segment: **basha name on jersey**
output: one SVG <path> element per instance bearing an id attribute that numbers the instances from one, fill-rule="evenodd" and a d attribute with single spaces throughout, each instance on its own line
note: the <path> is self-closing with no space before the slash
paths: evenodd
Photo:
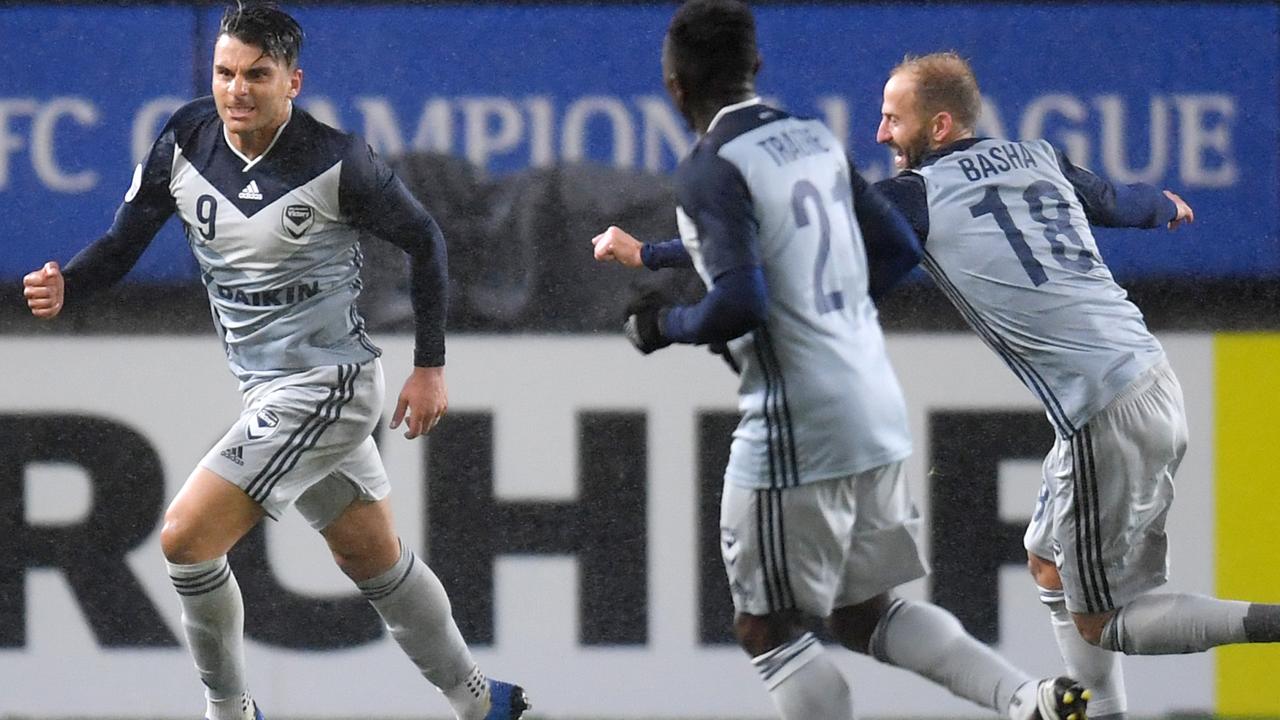
<path id="1" fill-rule="evenodd" d="M 283 288 L 249 292 L 220 285 L 215 286 L 217 293 L 222 299 L 242 305 L 257 307 L 290 305 L 305 300 L 318 294 L 320 290 L 318 280 L 310 283 L 301 283 Z"/>
<path id="2" fill-rule="evenodd" d="M 1018 143 L 1010 143 L 958 158 L 958 162 L 968 181 L 977 181 L 1016 168 L 1021 169 L 1038 166 L 1036 161 L 1024 145 Z"/>

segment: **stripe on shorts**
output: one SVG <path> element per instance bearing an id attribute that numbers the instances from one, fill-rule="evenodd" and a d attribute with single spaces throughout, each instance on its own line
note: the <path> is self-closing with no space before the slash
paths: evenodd
<path id="1" fill-rule="evenodd" d="M 337 369 L 338 376 L 337 385 L 329 389 L 329 394 L 303 422 L 294 431 L 286 442 L 276 451 L 263 469 L 247 486 L 246 493 L 257 502 L 263 503 L 280 479 L 295 467 L 302 454 L 314 447 L 325 430 L 340 418 L 342 409 L 354 396 L 354 384 L 361 371 L 358 365 L 340 365 Z"/>
<path id="2" fill-rule="evenodd" d="M 1084 591 L 1087 612 L 1091 613 L 1104 612 L 1114 608 L 1111 598 L 1103 561 L 1100 512 L 1096 475 L 1096 466 L 1093 456 L 1091 438 L 1087 427 L 1072 437 L 1071 444 L 1073 463 L 1073 512 L 1076 525 L 1076 557 L 1079 569 L 1079 579 Z"/>
<path id="3" fill-rule="evenodd" d="M 782 490 L 777 488 L 756 490 L 757 530 L 761 564 L 767 603 L 771 613 L 794 608 L 796 604 L 786 560 L 782 500 Z"/>

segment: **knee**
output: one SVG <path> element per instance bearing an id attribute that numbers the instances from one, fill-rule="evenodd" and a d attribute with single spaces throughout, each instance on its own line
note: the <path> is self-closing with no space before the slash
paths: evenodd
<path id="1" fill-rule="evenodd" d="M 1063 585 L 1055 563 L 1028 552 L 1028 568 L 1033 580 L 1038 587 L 1049 590 L 1061 590 Z"/>
<path id="2" fill-rule="evenodd" d="M 202 555 L 198 535 L 193 524 L 177 513 L 171 510 L 166 512 L 160 534 L 161 549 L 167 561 L 174 564 L 192 564 L 211 559 Z"/>
<path id="3" fill-rule="evenodd" d="M 827 619 L 827 625 L 831 632 L 846 648 L 862 654 L 870 654 L 871 639 L 893 598 L 885 594 L 856 605 L 838 608 Z"/>
<path id="4" fill-rule="evenodd" d="M 760 616 L 740 613 L 735 617 L 734 626 L 735 634 L 741 647 L 752 657 L 760 656 L 790 641 L 800 633 L 799 623 L 788 614 L 775 614 Z"/>
<path id="5" fill-rule="evenodd" d="M 1091 645 L 1101 647 L 1104 629 L 1107 623 L 1114 613 L 1084 614 L 1072 613 L 1072 619 L 1081 637 Z"/>

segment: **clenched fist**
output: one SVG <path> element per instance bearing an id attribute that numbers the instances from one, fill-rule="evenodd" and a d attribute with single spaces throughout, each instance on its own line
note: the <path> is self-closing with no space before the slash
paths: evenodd
<path id="1" fill-rule="evenodd" d="M 43 319 L 50 319 L 58 315 L 63 306 L 65 284 L 58 262 L 49 261 L 42 268 L 23 276 L 24 294 L 33 316 Z"/>

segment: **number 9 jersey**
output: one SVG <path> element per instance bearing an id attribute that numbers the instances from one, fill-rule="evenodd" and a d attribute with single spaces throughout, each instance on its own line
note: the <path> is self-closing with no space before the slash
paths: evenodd
<path id="1" fill-rule="evenodd" d="M 1045 140 L 1014 141 L 968 138 L 925 156 L 917 169 L 878 184 L 908 215 L 924 243 L 924 266 L 968 323 L 1040 400 L 1060 437 L 1069 438 L 1133 380 L 1165 358 L 1161 345 L 1147 329 L 1142 314 L 1114 280 L 1097 247 L 1089 224 L 1157 226 L 1153 211 L 1136 221 L 1108 214 L 1117 190 L 1091 173 L 1073 166 Z M 918 204 L 927 202 L 927 218 Z"/>
<path id="2" fill-rule="evenodd" d="M 739 393 L 740 424 L 735 431 L 725 481 L 747 488 L 785 488 L 858 473 L 906 458 L 911 450 L 904 399 L 888 359 L 875 307 L 868 294 L 868 263 L 851 191 L 851 168 L 842 146 L 821 122 L 793 117 L 756 99 L 724 107 L 675 174 L 681 242 L 709 290 L 728 271 L 759 265 L 768 291 L 765 323 L 727 345 L 741 371 Z"/>

